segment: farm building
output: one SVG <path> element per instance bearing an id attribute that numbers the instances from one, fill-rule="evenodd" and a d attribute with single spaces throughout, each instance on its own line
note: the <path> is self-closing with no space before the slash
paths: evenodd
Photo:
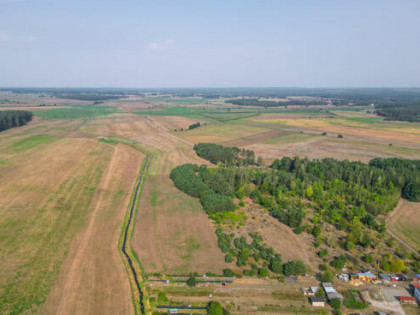
<path id="1" fill-rule="evenodd" d="M 415 282 L 419 282 L 420 278 L 420 274 L 413 274 L 411 275 L 406 275 L 407 281 Z"/>
<path id="2" fill-rule="evenodd" d="M 416 297 L 408 296 L 399 296 L 398 298 L 401 304 L 417 304 L 417 300 Z"/>
<path id="3" fill-rule="evenodd" d="M 308 293 L 314 295 L 319 289 L 319 287 L 317 286 L 311 286 L 308 291 L 310 292 Z"/>
<path id="4" fill-rule="evenodd" d="M 417 300 L 420 304 L 420 284 L 415 284 L 414 287 L 414 295 L 417 299 Z"/>
<path id="5" fill-rule="evenodd" d="M 336 299 L 344 300 L 342 299 L 344 299 L 342 295 L 335 290 L 335 288 L 333 288 L 331 283 L 322 283 L 322 285 L 327 296 L 329 300 Z"/>
<path id="6" fill-rule="evenodd" d="M 338 276 L 339 279 L 344 281 L 345 282 L 349 282 L 349 275 L 345 273 L 341 274 Z"/>
<path id="7" fill-rule="evenodd" d="M 372 281 L 377 279 L 376 275 L 375 275 L 370 271 L 368 270 L 363 272 L 352 274 L 351 275 L 351 279 L 354 280 L 359 280 L 365 282 L 372 282 Z"/>
<path id="8" fill-rule="evenodd" d="M 325 306 L 325 302 L 324 298 L 312 297 L 311 296 L 310 301 L 312 306 L 319 307 L 323 307 Z"/>
<path id="9" fill-rule="evenodd" d="M 319 287 L 317 286 L 312 286 L 308 288 L 301 288 L 302 294 L 309 296 L 314 296 L 315 294 L 319 289 Z"/>
<path id="10" fill-rule="evenodd" d="M 379 274 L 379 276 L 382 281 L 383 282 L 387 283 L 391 281 L 391 279 L 389 275 L 385 274 Z"/>

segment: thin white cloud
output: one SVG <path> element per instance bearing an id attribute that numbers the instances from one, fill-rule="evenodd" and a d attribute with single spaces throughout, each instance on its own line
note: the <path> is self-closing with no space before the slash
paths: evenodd
<path id="1" fill-rule="evenodd" d="M 4 42 L 8 41 L 17 43 L 21 42 L 22 43 L 33 43 L 38 41 L 40 39 L 37 37 L 32 35 L 20 36 L 13 36 L 9 35 L 9 33 L 0 30 L 0 42 Z"/>
<path id="2" fill-rule="evenodd" d="M 18 3 L 26 1 L 27 0 L 0 0 L 0 4 L 16 3 Z"/>
<path id="3" fill-rule="evenodd" d="M 175 45 L 175 41 L 171 39 L 168 39 L 162 42 L 153 42 L 147 45 L 146 48 L 150 49 L 148 50 L 159 51 L 165 51 L 171 48 Z"/>
<path id="4" fill-rule="evenodd" d="M 26 36 L 21 39 L 25 42 L 34 42 L 38 41 L 38 37 L 34 36 Z"/>
<path id="5" fill-rule="evenodd" d="M 0 31 L 0 41 L 8 41 L 10 39 L 9 35 L 5 32 L 4 31 Z"/>

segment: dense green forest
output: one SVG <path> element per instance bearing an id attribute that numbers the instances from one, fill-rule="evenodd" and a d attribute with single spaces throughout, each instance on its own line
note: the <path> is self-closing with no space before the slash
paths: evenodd
<path id="1" fill-rule="evenodd" d="M 224 182 L 224 178 L 223 175 L 217 174 L 210 169 L 209 170 L 204 166 L 198 168 L 198 166 L 190 164 L 185 164 L 174 168 L 169 175 L 177 188 L 191 196 L 199 198 L 204 210 L 209 214 L 216 212 L 230 211 L 234 210 L 235 206 L 232 199 L 233 193 L 229 190 L 230 188 L 228 184 Z M 196 175 L 198 171 L 200 175 Z"/>
<path id="2" fill-rule="evenodd" d="M 222 163 L 228 166 L 251 165 L 255 164 L 255 154 L 252 150 L 240 149 L 236 147 L 227 147 L 211 143 L 201 143 L 194 145 L 195 152 L 196 150 L 197 155 L 209 161 L 214 164 Z"/>
<path id="3" fill-rule="evenodd" d="M 8 110 L 4 111 L 0 111 L 0 131 L 1 131 L 15 127 L 21 126 L 32 120 L 33 115 L 32 112 L 19 110 Z"/>
<path id="4" fill-rule="evenodd" d="M 394 120 L 414 122 L 420 122 L 420 99 L 419 101 L 405 102 L 400 102 L 398 101 L 390 103 L 383 103 L 375 104 L 376 113 L 381 116 L 385 116 L 387 120 Z"/>
<path id="5" fill-rule="evenodd" d="M 315 101 L 294 100 L 282 101 L 259 100 L 257 99 L 246 98 L 244 99 L 234 99 L 226 100 L 225 103 L 229 103 L 235 105 L 244 106 L 248 106 L 271 107 L 277 107 L 282 106 L 286 107 L 290 105 L 303 105 L 307 106 L 314 105 L 324 105 L 328 104 L 324 101 L 319 101 L 321 100 Z"/>
<path id="6" fill-rule="evenodd" d="M 240 148 L 229 148 L 218 145 L 201 143 L 195 146 L 198 155 L 216 164 L 220 162 L 219 167 L 198 166 L 189 164 L 176 167 L 170 174 L 177 188 L 192 196 L 199 198 L 206 212 L 210 214 L 232 210 L 235 206 L 234 200 L 241 200 L 248 197 L 265 209 L 274 217 L 294 229 L 297 234 L 305 232 L 313 236 L 315 247 L 323 247 L 327 253 L 331 242 L 324 233 L 335 230 L 341 232 L 340 245 L 344 251 L 350 253 L 356 248 L 367 253 L 374 252 L 377 240 L 383 239 L 382 244 L 388 237 L 384 220 L 379 217 L 394 209 L 401 197 L 414 201 L 420 201 L 420 161 L 400 159 L 372 159 L 369 164 L 331 159 L 315 160 L 285 157 L 274 161 L 270 167 L 256 167 L 254 163 L 244 163 L 244 159 L 238 159 Z M 388 256 L 377 262 L 384 271 L 391 268 L 394 256 Z M 339 265 L 345 260 L 337 258 L 331 261 L 331 266 Z M 415 269 L 420 267 L 418 263 L 408 262 Z M 364 261 L 372 264 L 376 262 L 368 257 Z M 394 272 L 402 271 L 395 267 Z"/>

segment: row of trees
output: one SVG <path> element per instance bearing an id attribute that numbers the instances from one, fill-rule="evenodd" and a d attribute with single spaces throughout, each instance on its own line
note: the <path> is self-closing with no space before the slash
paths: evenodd
<path id="1" fill-rule="evenodd" d="M 0 111 L 0 131 L 23 125 L 32 120 L 33 115 L 32 112 L 19 110 L 8 110 L 4 111 Z"/>
<path id="2" fill-rule="evenodd" d="M 197 128 L 201 126 L 200 122 L 195 123 L 188 126 L 190 127 L 187 129 L 191 130 Z"/>
<path id="3" fill-rule="evenodd" d="M 324 101 L 320 100 L 315 101 L 295 100 L 280 101 L 262 100 L 257 99 L 253 98 L 244 98 L 240 99 L 230 99 L 225 101 L 225 103 L 229 103 L 235 105 L 244 106 L 248 106 L 271 107 L 275 107 L 284 106 L 286 107 L 290 105 L 302 105 L 306 106 L 313 105 L 324 105 L 328 104 Z"/>

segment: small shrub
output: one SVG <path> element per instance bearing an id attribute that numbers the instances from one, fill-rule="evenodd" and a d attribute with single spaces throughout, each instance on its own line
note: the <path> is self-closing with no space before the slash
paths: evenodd
<path id="1" fill-rule="evenodd" d="M 265 268 L 259 268 L 258 271 L 258 277 L 263 278 L 268 276 L 268 270 Z"/>
<path id="2" fill-rule="evenodd" d="M 321 282 L 331 282 L 333 278 L 334 275 L 333 274 L 330 270 L 327 270 L 321 274 Z"/>
<path id="3" fill-rule="evenodd" d="M 235 274 L 231 269 L 228 268 L 223 270 L 223 275 L 226 276 L 232 277 L 236 275 Z"/>
<path id="4" fill-rule="evenodd" d="M 328 253 L 328 250 L 327 249 L 323 249 L 318 252 L 318 256 L 321 258 L 325 257 Z"/>
<path id="5" fill-rule="evenodd" d="M 234 261 L 234 258 L 232 254 L 227 254 L 225 257 L 225 262 L 230 263 Z"/>
<path id="6" fill-rule="evenodd" d="M 219 301 L 210 301 L 207 307 L 207 313 L 210 315 L 223 315 L 223 308 Z"/>
<path id="7" fill-rule="evenodd" d="M 169 301 L 164 292 L 160 292 L 158 293 L 157 302 L 159 304 L 168 304 Z"/>
<path id="8" fill-rule="evenodd" d="M 195 277 L 189 277 L 191 278 L 187 279 L 186 284 L 191 287 L 196 286 L 196 281 Z"/>
<path id="9" fill-rule="evenodd" d="M 339 310 L 341 307 L 341 301 L 338 299 L 333 299 L 330 301 L 330 305 L 336 310 Z"/>

